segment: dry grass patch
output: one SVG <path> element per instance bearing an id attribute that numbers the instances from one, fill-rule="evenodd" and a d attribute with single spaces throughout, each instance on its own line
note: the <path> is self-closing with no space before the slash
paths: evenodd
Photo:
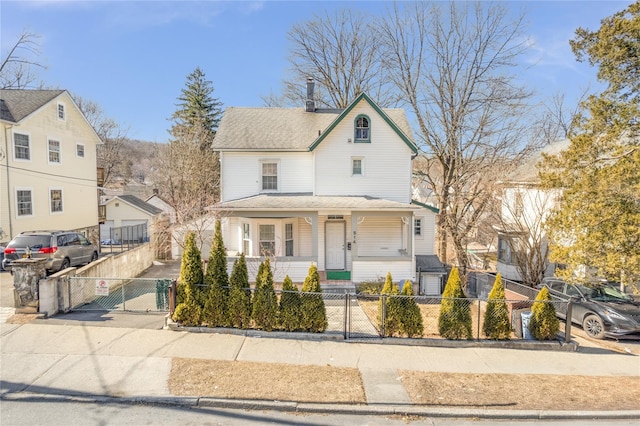
<path id="1" fill-rule="evenodd" d="M 410 396 L 413 403 L 427 405 L 465 407 L 485 407 L 499 409 L 550 410 L 636 410 L 640 408 L 640 377 L 613 377 L 526 375 L 442 373 L 430 372 L 400 371 L 404 386 Z"/>
<path id="2" fill-rule="evenodd" d="M 201 360 L 173 358 L 169 383 L 169 389 L 172 394 L 180 396 L 204 396 L 224 398 L 253 399 L 306 402 L 345 403 L 365 403 L 366 399 L 361 378 L 357 369 L 325 366 L 308 366 L 231 361 Z"/>
<path id="3" fill-rule="evenodd" d="M 42 316 L 41 314 L 15 314 L 11 316 L 6 320 L 6 323 L 15 324 L 27 324 L 32 322 L 39 318 L 43 317 Z"/>

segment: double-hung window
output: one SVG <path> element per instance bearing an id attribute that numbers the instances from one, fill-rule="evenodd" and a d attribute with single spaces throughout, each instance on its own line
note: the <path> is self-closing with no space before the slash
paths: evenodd
<path id="1" fill-rule="evenodd" d="M 61 160 L 61 145 L 59 140 L 48 139 L 48 159 L 49 163 L 60 164 Z"/>
<path id="2" fill-rule="evenodd" d="M 83 144 L 76 144 L 76 153 L 77 157 L 84 158 L 85 156 L 85 145 Z"/>
<path id="3" fill-rule="evenodd" d="M 55 188 L 57 189 L 50 189 L 50 213 L 59 213 L 63 212 L 63 208 L 62 189 Z"/>
<path id="4" fill-rule="evenodd" d="M 275 256 L 275 225 L 271 224 L 265 224 L 259 226 L 259 233 L 260 255 L 265 256 Z"/>
<path id="5" fill-rule="evenodd" d="M 250 236 L 250 227 L 249 223 L 243 223 L 243 253 L 247 256 L 251 254 L 250 251 L 251 246 L 250 243 L 251 243 Z"/>
<path id="6" fill-rule="evenodd" d="M 278 162 L 269 162 L 265 161 L 261 163 L 261 171 L 262 191 L 278 191 Z"/>
<path id="7" fill-rule="evenodd" d="M 364 159 L 361 157 L 353 157 L 352 160 L 352 176 L 363 176 L 364 174 Z"/>
<path id="8" fill-rule="evenodd" d="M 355 124 L 355 143 L 362 142 L 370 142 L 370 122 L 368 116 L 360 115 L 356 117 Z"/>
<path id="9" fill-rule="evenodd" d="M 59 103 L 57 105 L 57 111 L 58 119 L 64 121 L 66 120 L 65 104 Z"/>
<path id="10" fill-rule="evenodd" d="M 14 133 L 14 158 L 17 160 L 30 160 L 30 140 L 29 135 L 26 134 Z"/>
<path id="11" fill-rule="evenodd" d="M 293 256 L 294 254 L 294 243 L 293 228 L 293 224 L 291 223 L 286 223 L 285 226 L 285 256 Z"/>
<path id="12" fill-rule="evenodd" d="M 414 219 L 414 235 L 417 236 L 421 236 L 422 234 L 422 219 L 416 219 L 418 218 Z"/>
<path id="13" fill-rule="evenodd" d="M 32 191 L 29 189 L 17 189 L 16 194 L 17 216 L 29 216 L 33 215 L 33 210 Z"/>

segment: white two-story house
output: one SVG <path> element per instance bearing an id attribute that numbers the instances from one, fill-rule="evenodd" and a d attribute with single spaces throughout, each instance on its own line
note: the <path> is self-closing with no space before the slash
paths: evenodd
<path id="1" fill-rule="evenodd" d="M 223 237 L 232 262 L 238 253 L 245 253 L 249 261 L 266 255 L 274 257 L 274 278 L 281 281 L 286 273 L 296 282 L 303 281 L 312 262 L 317 265 L 322 280 L 344 280 L 354 282 L 383 279 L 390 271 L 395 281 L 407 279 L 417 282 L 416 255 L 433 256 L 436 208 L 411 201 L 412 161 L 417 151 L 405 113 L 400 109 L 382 109 L 363 92 L 344 110 L 316 110 L 313 101 L 313 81 L 307 86 L 308 99 L 306 108 L 226 108 L 213 147 L 220 152 L 221 170 L 221 203 L 219 207 L 223 220 Z M 420 270 L 425 280 L 440 280 L 440 273 Z"/>
<path id="2" fill-rule="evenodd" d="M 0 214 L 1 242 L 6 243 L 20 232 L 30 230 L 76 230 L 81 232 L 96 243 L 99 237 L 97 147 L 101 140 L 66 90 L 0 90 Z"/>

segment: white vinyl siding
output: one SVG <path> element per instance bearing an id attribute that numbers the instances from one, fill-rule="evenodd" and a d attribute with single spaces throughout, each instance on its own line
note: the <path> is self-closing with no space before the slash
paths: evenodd
<path id="1" fill-rule="evenodd" d="M 435 239 L 435 220 L 436 214 L 430 211 L 426 210 L 419 213 L 421 215 L 416 215 L 416 219 L 420 219 L 421 223 L 421 236 L 414 235 L 414 254 L 419 255 L 427 255 L 435 253 L 434 241 Z"/>
<path id="2" fill-rule="evenodd" d="M 304 218 L 299 218 L 297 223 L 298 227 L 298 246 L 299 256 L 312 256 L 313 251 L 312 242 L 313 244 L 312 226 L 305 221 Z"/>
<path id="3" fill-rule="evenodd" d="M 364 103 L 358 106 L 335 127 L 327 138 L 320 143 L 314 151 L 315 159 L 315 194 L 322 196 L 369 196 L 407 203 L 411 202 L 411 174 L 412 170 L 411 159 L 412 151 L 405 143 L 370 106 Z M 353 137 L 355 117 L 363 113 L 369 117 L 371 127 L 377 130 L 371 134 L 370 143 L 357 143 L 349 142 Z M 353 167 L 352 158 L 366 158 L 366 173 L 357 179 L 352 179 Z"/>
<path id="4" fill-rule="evenodd" d="M 275 158 L 272 153 L 234 153 L 224 152 L 222 156 L 221 169 L 222 199 L 226 201 L 238 199 L 256 195 L 262 192 L 261 171 L 261 163 Z M 279 162 L 278 193 L 308 193 L 312 191 L 313 165 L 313 157 L 309 152 L 303 153 L 278 153 L 277 160 Z"/>
<path id="5" fill-rule="evenodd" d="M 366 217 L 364 221 L 358 225 L 356 245 L 357 244 L 359 257 L 378 256 L 399 256 L 401 249 L 406 248 L 406 244 L 404 244 L 403 225 L 404 225 L 399 217 L 388 218 L 384 217 Z"/>
<path id="6" fill-rule="evenodd" d="M 409 257 L 407 260 L 380 261 L 354 260 L 353 262 L 351 278 L 353 282 L 384 280 L 389 271 L 393 277 L 393 281 L 397 283 L 401 280 L 415 280 L 414 264 Z"/>

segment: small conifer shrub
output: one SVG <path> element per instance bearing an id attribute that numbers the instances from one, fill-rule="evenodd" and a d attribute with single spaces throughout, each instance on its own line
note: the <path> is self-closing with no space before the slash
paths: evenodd
<path id="1" fill-rule="evenodd" d="M 186 327 L 197 327 L 201 325 L 202 321 L 202 315 L 201 308 L 191 295 L 192 294 L 188 293 L 184 302 L 177 305 L 172 318 L 176 322 Z"/>
<path id="2" fill-rule="evenodd" d="M 462 288 L 462 283 L 458 269 L 454 267 L 451 272 L 446 284 L 442 297 L 441 305 L 438 322 L 440 336 L 443 338 L 456 340 L 465 339 L 472 339 L 472 323 L 470 306 Z"/>
<path id="3" fill-rule="evenodd" d="M 297 286 L 295 286 L 288 275 L 283 279 L 282 292 L 280 297 L 279 312 L 279 327 L 286 331 L 296 331 L 300 329 L 301 318 L 302 316 L 301 307 L 301 298 Z"/>
<path id="4" fill-rule="evenodd" d="M 505 298 L 505 292 L 500 272 L 498 273 L 491 291 L 488 296 L 483 325 L 483 333 L 488 339 L 495 340 L 506 340 L 510 338 L 512 330 L 508 309 Z"/>
<path id="5" fill-rule="evenodd" d="M 227 272 L 227 258 L 221 231 L 221 223 L 218 219 L 216 222 L 214 236 L 211 247 L 204 280 L 207 290 L 206 299 L 203 311 L 203 319 L 209 327 L 228 326 L 228 319 L 226 311 L 227 307 L 229 278 Z"/>
<path id="6" fill-rule="evenodd" d="M 251 294 L 249 286 L 248 271 L 244 252 L 236 261 L 235 260 L 230 279 L 230 289 L 227 309 L 228 321 L 229 325 L 237 328 L 246 329 L 250 327 L 251 317 Z"/>
<path id="7" fill-rule="evenodd" d="M 550 340 L 555 339 L 559 329 L 559 321 L 556 315 L 555 308 L 551 301 L 552 300 L 546 287 L 543 287 L 537 295 L 532 307 L 532 313 L 529 325 L 529 330 L 534 338 L 538 340 Z"/>
<path id="8" fill-rule="evenodd" d="M 185 237 L 184 248 L 181 260 L 180 274 L 178 280 L 177 299 L 176 301 L 177 305 L 186 301 L 187 294 L 191 294 L 193 301 L 201 306 L 204 304 L 204 300 L 202 288 L 203 280 L 203 274 L 201 254 L 196 245 L 195 238 L 195 233 L 190 231 Z"/>
<path id="9" fill-rule="evenodd" d="M 271 331 L 276 328 L 277 324 L 278 303 L 273 284 L 273 278 L 269 258 L 266 258 L 259 269 L 261 272 L 256 279 L 256 285 L 252 307 L 253 308 L 252 315 L 255 327 L 262 330 Z"/>
<path id="10" fill-rule="evenodd" d="M 400 293 L 398 286 L 393 283 L 392 276 L 389 271 L 386 276 L 385 283 L 382 289 L 379 302 L 378 317 L 380 328 L 384 327 L 384 336 L 392 336 L 400 332 L 400 322 L 402 307 L 402 298 L 397 297 Z"/>
<path id="11" fill-rule="evenodd" d="M 419 307 L 414 297 L 412 281 L 406 280 L 403 286 L 401 294 L 403 298 L 402 308 L 400 322 L 400 332 L 410 338 L 421 337 L 424 331 L 422 315 Z"/>
<path id="12" fill-rule="evenodd" d="M 309 332 L 321 333 L 325 331 L 328 326 L 325 305 L 322 296 L 322 290 L 319 276 L 316 265 L 312 263 L 309 269 L 302 288 L 301 301 L 301 322 L 300 326 L 301 330 Z"/>

